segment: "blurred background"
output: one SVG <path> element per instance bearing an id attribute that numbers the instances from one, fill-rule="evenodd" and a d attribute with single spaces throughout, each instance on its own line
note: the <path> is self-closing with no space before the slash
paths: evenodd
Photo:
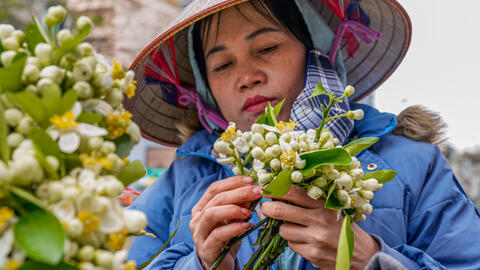
<path id="1" fill-rule="evenodd" d="M 477 52 L 480 36 L 477 13 L 480 8 L 480 1 L 474 0 L 451 1 L 447 0 L 399 0 L 410 15 L 413 26 L 413 33 L 411 46 L 403 62 L 392 76 L 365 102 L 373 105 L 379 109 L 397 114 L 410 105 L 421 104 L 440 114 L 448 125 L 446 140 L 439 146 L 451 164 L 457 177 L 472 200 L 480 207 L 480 126 L 477 119 L 480 100 L 480 87 L 478 83 L 480 56 Z M 158 34 L 159 34 L 190 0 L 0 0 L 0 23 L 8 23 L 23 29 L 31 20 L 31 13 L 42 19 L 49 6 L 61 4 L 68 8 L 70 17 L 66 21 L 67 26 L 75 21 L 76 16 L 85 15 L 89 16 L 96 26 L 88 39 L 107 60 L 117 60 L 125 67 L 129 66 L 138 52 Z M 130 158 L 142 160 L 149 173 L 132 188 L 141 190 L 155 180 L 169 165 L 175 158 L 175 150 L 161 147 L 142 138 L 142 142 L 133 149 Z M 127 204 L 131 198 L 125 198 Z"/>

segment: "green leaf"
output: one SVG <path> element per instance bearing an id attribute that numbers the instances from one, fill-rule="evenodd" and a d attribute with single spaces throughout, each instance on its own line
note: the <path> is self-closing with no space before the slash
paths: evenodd
<path id="1" fill-rule="evenodd" d="M 78 270 L 78 268 L 64 262 L 60 262 L 60 264 L 54 266 L 47 264 L 42 263 L 35 261 L 28 261 L 19 268 L 17 269 L 20 270 Z"/>
<path id="2" fill-rule="evenodd" d="M 5 115 L 4 116 L 5 111 L 2 103 L 0 101 L 0 156 L 1 160 L 3 160 L 5 164 L 8 164 L 10 155 L 10 150 L 7 143 L 7 137 L 9 130 L 9 128 L 6 122 Z"/>
<path id="3" fill-rule="evenodd" d="M 327 195 L 325 206 L 325 208 L 336 210 L 339 210 L 343 208 L 343 207 L 342 203 L 341 205 L 337 197 L 337 195 L 335 191 L 336 190 L 336 186 L 335 182 L 332 182 L 330 185 Z"/>
<path id="4" fill-rule="evenodd" d="M 58 107 L 61 99 L 61 91 L 60 87 L 56 84 L 49 84 L 44 86 L 44 89 L 42 93 L 42 101 L 47 113 L 47 117 L 49 117 L 56 113 L 58 111 Z"/>
<path id="5" fill-rule="evenodd" d="M 63 155 L 63 160 L 65 164 L 65 169 L 66 173 L 68 173 L 73 169 L 78 167 L 82 167 L 82 163 L 78 155 Z"/>
<path id="6" fill-rule="evenodd" d="M 34 54 L 34 51 L 37 44 L 42 43 L 49 43 L 49 39 L 44 29 L 41 24 L 35 16 L 32 16 L 32 18 L 33 22 L 27 25 L 25 31 L 25 39 L 27 43 L 29 49 L 32 54 Z"/>
<path id="7" fill-rule="evenodd" d="M 23 189 L 13 186 L 8 186 L 7 189 L 20 204 L 24 206 L 27 204 L 30 204 L 34 206 L 33 208 L 31 207 L 27 207 L 27 208 L 35 210 L 42 209 L 46 209 L 46 207 L 44 203 L 31 193 Z"/>
<path id="8" fill-rule="evenodd" d="M 99 122 L 103 120 L 103 119 L 102 115 L 96 114 L 94 113 L 82 112 L 76 120 L 77 122 L 81 122 L 90 124 L 94 124 Z"/>
<path id="9" fill-rule="evenodd" d="M 136 160 L 125 166 L 118 176 L 118 179 L 126 186 L 139 179 L 145 175 L 146 171 L 141 161 L 137 160 Z"/>
<path id="10" fill-rule="evenodd" d="M 42 101 L 39 97 L 32 93 L 26 92 L 23 92 L 9 95 L 9 98 L 15 102 L 16 102 L 19 107 L 25 112 L 34 120 L 38 123 L 43 123 L 47 118 L 47 111 Z"/>
<path id="11" fill-rule="evenodd" d="M 64 41 L 61 45 L 61 46 L 56 49 L 56 54 L 58 58 L 62 57 L 63 55 L 72 50 L 86 38 L 90 33 L 92 29 L 92 25 L 88 25 L 80 30 L 72 39 Z"/>
<path id="12" fill-rule="evenodd" d="M 340 235 L 338 245 L 336 264 L 335 270 L 346 270 L 350 269 L 350 264 L 353 252 L 354 246 L 354 234 L 351 228 L 351 223 L 350 216 L 345 216 L 343 221 Z"/>
<path id="13" fill-rule="evenodd" d="M 268 118 L 264 115 L 263 115 L 257 119 L 256 122 L 258 124 L 266 124 L 267 122 L 266 118 Z"/>
<path id="14" fill-rule="evenodd" d="M 66 91 L 63 95 L 57 108 L 56 114 L 61 115 L 70 110 L 71 110 L 74 104 L 77 100 L 77 93 L 75 90 L 71 89 L 71 90 Z"/>
<path id="15" fill-rule="evenodd" d="M 0 41 L 0 52 L 1 54 L 4 50 L 3 46 L 2 45 Z M 1 68 L 1 64 L 0 62 L 0 66 Z"/>
<path id="16" fill-rule="evenodd" d="M 26 63 L 27 57 L 27 53 L 19 52 L 14 58 L 10 66 L 6 67 L 0 68 L 0 88 L 2 92 L 10 91 L 9 92 L 20 90 L 21 82 L 21 76 Z"/>
<path id="17" fill-rule="evenodd" d="M 263 189 L 262 195 L 266 196 L 281 197 L 285 196 L 288 192 L 292 184 L 291 177 L 292 169 L 285 169 L 277 175 L 278 176 L 274 179 L 265 187 Z"/>
<path id="18" fill-rule="evenodd" d="M 280 111 L 282 107 L 285 100 L 284 98 L 281 102 L 276 105 L 275 105 L 274 109 L 274 113 L 275 117 L 278 117 Z"/>
<path id="19" fill-rule="evenodd" d="M 330 96 L 330 95 L 325 89 L 321 82 L 319 82 L 314 89 L 310 97 L 311 98 L 324 94 L 325 95 Z"/>
<path id="20" fill-rule="evenodd" d="M 344 146 L 344 149 L 349 152 L 350 156 L 354 156 L 366 149 L 377 142 L 378 141 L 378 137 L 365 137 L 361 138 L 351 142 Z"/>
<path id="21" fill-rule="evenodd" d="M 300 155 L 301 159 L 306 160 L 306 166 L 301 171 L 303 175 L 308 175 L 311 170 L 321 165 L 325 165 L 329 164 L 334 165 L 351 165 L 351 158 L 348 152 L 342 148 L 332 148 L 334 149 L 322 150 L 318 150 L 314 151 L 306 152 Z"/>
<path id="22" fill-rule="evenodd" d="M 29 135 L 30 138 L 40 153 L 40 154 L 44 160 L 46 156 L 52 156 L 56 157 L 59 162 L 59 168 L 64 168 L 64 163 L 62 154 L 57 144 L 44 130 L 36 128 L 31 131 Z M 50 177 L 54 179 L 58 179 L 58 173 L 45 161 L 45 165 L 41 160 L 42 165 L 47 171 Z"/>
<path id="23" fill-rule="evenodd" d="M 120 157 L 127 157 L 129 154 L 134 145 L 133 141 L 130 138 L 127 134 L 124 134 L 118 138 L 114 139 L 113 141 L 116 145 L 116 154 Z"/>
<path id="24" fill-rule="evenodd" d="M 377 170 L 379 171 L 375 171 L 365 174 L 362 178 L 362 180 L 366 180 L 372 178 L 377 179 L 379 183 L 386 183 L 392 180 L 396 177 L 397 173 L 396 171 L 392 170 Z"/>
<path id="25" fill-rule="evenodd" d="M 37 261 L 52 265 L 56 265 L 62 260 L 65 238 L 65 234 L 59 221 L 52 213 L 42 210 L 37 210 L 22 216 L 15 225 L 14 230 L 15 242 L 29 257 Z"/>

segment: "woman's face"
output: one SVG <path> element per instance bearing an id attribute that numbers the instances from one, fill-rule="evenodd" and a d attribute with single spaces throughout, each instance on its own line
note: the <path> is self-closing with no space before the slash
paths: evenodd
<path id="1" fill-rule="evenodd" d="M 226 120 L 235 122 L 241 130 L 249 130 L 252 123 L 263 114 L 268 101 L 274 105 L 285 99 L 283 107 L 279 115 L 278 120 L 289 120 L 293 102 L 304 87 L 306 52 L 306 47 L 287 30 L 273 23 L 253 9 L 249 4 L 240 4 L 238 7 L 241 12 L 234 8 L 230 8 L 222 12 L 219 22 L 217 15 L 212 19 L 208 37 L 203 42 L 206 72 L 210 88 Z"/>

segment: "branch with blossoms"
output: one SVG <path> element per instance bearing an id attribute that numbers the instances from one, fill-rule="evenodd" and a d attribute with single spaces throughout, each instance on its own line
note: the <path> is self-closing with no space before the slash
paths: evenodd
<path id="1" fill-rule="evenodd" d="M 355 89 L 351 86 L 347 86 L 342 96 L 337 98 L 334 93 L 328 93 L 320 82 L 313 92 L 312 97 L 319 95 L 328 95 L 329 102 L 326 107 L 322 105 L 323 119 L 319 127 L 305 131 L 295 129 L 298 125 L 291 120 L 286 122 L 276 120 L 283 102 L 273 107 L 268 103 L 264 114 L 251 127 L 250 131 L 237 131 L 235 123 L 231 123 L 214 145 L 214 149 L 219 153 L 218 161 L 224 164 L 232 164 L 234 175 L 245 175 L 253 177 L 263 187 L 263 195 L 280 198 L 286 195 L 293 183 L 307 190 L 307 195 L 315 200 L 324 199 L 326 208 L 338 211 L 337 219 L 344 215 L 338 247 L 336 269 L 349 269 L 353 248 L 353 233 L 350 222 L 362 222 L 374 210 L 370 202 L 374 196 L 373 192 L 382 189 L 383 184 L 391 180 L 396 176 L 396 172 L 391 170 L 382 170 L 365 174 L 359 161 L 355 156 L 375 143 L 379 139 L 375 137 L 367 137 L 352 141 L 342 147 L 339 142 L 325 126 L 330 120 L 341 117 L 359 120 L 363 118 L 363 110 L 348 111 L 345 115 L 328 116 L 334 104 L 343 102 L 343 99 L 352 95 Z M 211 268 L 216 269 L 232 246 L 254 230 L 260 228 L 256 241 L 257 249 L 243 269 L 267 269 L 284 250 L 289 243 L 279 235 L 279 228 L 284 222 L 267 217 L 247 232 L 233 239 L 228 243 Z M 257 201 L 252 204 L 251 211 L 256 205 Z"/>
<path id="2" fill-rule="evenodd" d="M 93 25 L 88 17 L 82 16 L 77 19 L 75 34 L 68 29 L 57 30 L 68 14 L 62 6 L 54 6 L 49 9 L 45 20 L 46 30 L 36 18 L 22 31 L 5 24 L 0 24 L 0 244 L 0 269 L 125 269 L 135 269 L 136 263 L 126 259 L 132 237 L 140 235 L 151 235 L 144 231 L 147 220 L 145 214 L 136 210 L 125 209 L 117 199 L 127 185 L 143 176 L 146 172 L 140 161 L 131 162 L 126 158 L 134 144 L 140 141 L 140 129 L 131 119 L 132 115 L 122 107 L 123 97 L 129 98 L 135 94 L 134 71 L 125 71 L 117 61 L 111 65 L 84 40 L 92 30 Z"/>

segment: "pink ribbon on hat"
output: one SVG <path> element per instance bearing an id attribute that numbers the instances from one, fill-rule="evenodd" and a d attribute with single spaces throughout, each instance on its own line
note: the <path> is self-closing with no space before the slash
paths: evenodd
<path id="1" fill-rule="evenodd" d="M 336 55 L 342 39 L 346 31 L 350 31 L 352 33 L 358 38 L 362 40 L 369 45 L 372 43 L 372 40 L 367 37 L 370 36 L 377 40 L 379 40 L 382 38 L 381 33 L 373 30 L 361 23 L 352 20 L 344 19 L 340 24 L 337 29 L 335 37 L 330 49 L 329 56 L 330 62 L 335 63 Z"/>
<path id="2" fill-rule="evenodd" d="M 208 124 L 205 120 L 205 118 L 209 120 L 215 124 L 219 127 L 224 130 L 228 127 L 228 123 L 218 111 L 207 104 L 204 103 L 199 95 L 196 91 L 191 91 L 183 87 L 178 85 L 178 89 L 181 90 L 181 95 L 178 100 L 181 105 L 186 106 L 191 103 L 193 103 L 196 105 L 198 112 L 198 116 L 201 123 L 203 127 L 212 133 L 212 130 Z"/>

